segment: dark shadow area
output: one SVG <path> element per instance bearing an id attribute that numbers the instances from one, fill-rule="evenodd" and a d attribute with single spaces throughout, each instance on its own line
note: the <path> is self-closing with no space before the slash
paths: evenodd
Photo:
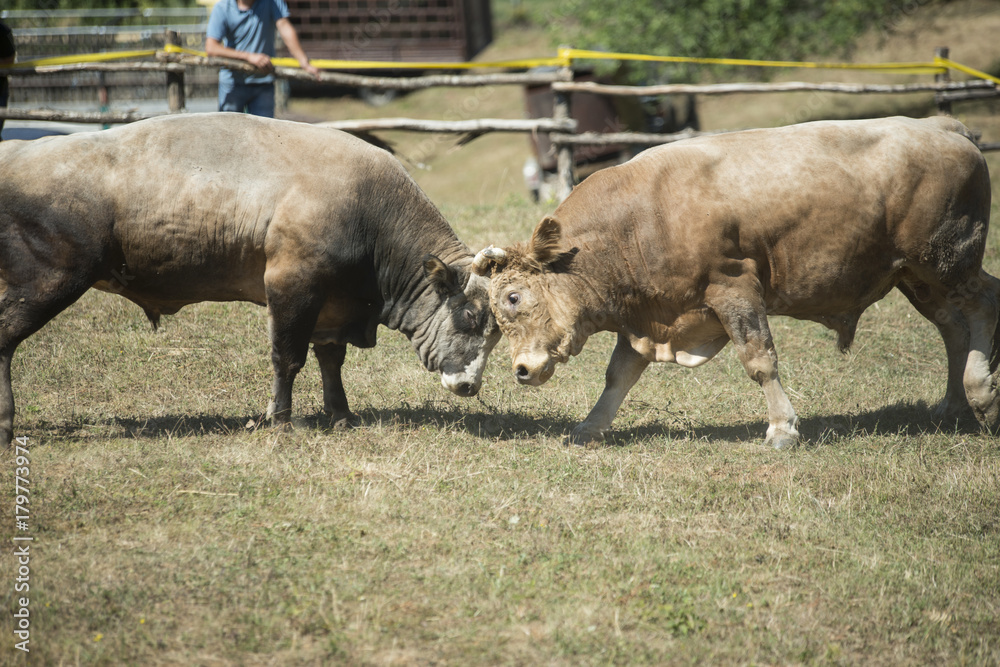
<path id="1" fill-rule="evenodd" d="M 855 414 L 822 416 L 805 419 L 800 426 L 800 432 L 807 441 L 815 442 L 822 439 L 880 435 L 892 435 L 919 436 L 938 433 L 957 434 L 977 434 L 982 432 L 979 424 L 970 410 L 958 420 L 936 421 L 932 415 L 933 407 L 923 402 L 899 402 L 892 405 Z"/>
<path id="2" fill-rule="evenodd" d="M 889 406 L 854 414 L 835 414 L 801 418 L 799 426 L 800 446 L 810 447 L 825 446 L 848 438 L 897 435 L 913 437 L 939 433 L 973 435 L 982 433 L 980 426 L 971 413 L 956 421 L 937 423 L 932 416 L 932 408 L 924 403 L 901 402 Z M 767 428 L 766 418 L 763 413 L 759 421 L 722 426 L 706 424 L 683 425 L 679 424 L 648 424 L 631 429 L 619 430 L 612 428 L 607 440 L 608 445 L 626 446 L 636 439 L 655 437 L 702 439 L 710 441 L 759 441 L 763 444 Z"/>
<path id="3" fill-rule="evenodd" d="M 558 436 L 569 431 L 577 422 L 566 416 L 539 414 L 503 413 L 486 410 L 475 411 L 430 405 L 426 406 L 415 406 L 405 405 L 394 409 L 367 409 L 359 411 L 363 426 L 379 423 L 405 428 L 417 428 L 424 426 L 459 428 L 476 437 L 501 439 L 506 440 L 510 439 Z"/>
<path id="4" fill-rule="evenodd" d="M 184 437 L 203 434 L 230 435 L 257 430 L 263 421 L 263 415 L 239 417 L 225 417 L 217 415 L 165 415 L 150 418 L 128 417 L 111 417 L 106 419 L 88 420 L 80 418 L 62 423 L 43 421 L 32 425 L 29 433 L 15 423 L 15 431 L 43 442 L 46 437 L 82 440 L 97 438 L 104 440 L 110 438 L 158 438 L 166 436 Z M 248 428 L 248 424 L 255 425 Z"/>
<path id="5" fill-rule="evenodd" d="M 417 406 L 405 404 L 397 408 L 368 408 L 357 411 L 360 429 L 381 425 L 405 430 L 426 427 L 462 430 L 474 437 L 503 440 L 551 437 L 566 439 L 578 422 L 573 418 L 558 414 L 502 413 L 491 410 L 472 410 L 430 402 Z M 244 434 L 271 427 L 262 414 L 233 417 L 207 414 L 167 415 L 150 418 L 126 417 L 87 421 L 82 419 L 60 424 L 42 422 L 33 424 L 30 432 L 18 431 L 44 442 L 46 437 L 81 439 L 187 437 L 201 435 L 225 435 Z M 971 414 L 955 422 L 937 423 L 933 420 L 930 407 L 923 403 L 900 403 L 856 414 L 815 416 L 802 419 L 799 427 L 803 447 L 826 446 L 848 438 L 895 435 L 918 436 L 939 433 L 972 435 L 981 433 L 979 425 Z M 661 421 L 625 429 L 612 427 L 603 446 L 628 446 L 635 441 L 656 438 L 705 440 L 710 442 L 763 441 L 767 426 L 765 418 L 749 422 L 723 425 L 704 423 L 683 423 L 683 419 L 666 414 Z M 294 416 L 295 428 L 319 431 L 344 431 L 343 427 L 335 427 L 323 412 Z"/>

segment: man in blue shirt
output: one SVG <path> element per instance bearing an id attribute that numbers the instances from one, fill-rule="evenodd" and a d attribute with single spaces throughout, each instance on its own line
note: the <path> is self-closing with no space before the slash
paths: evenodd
<path id="1" fill-rule="evenodd" d="M 274 117 L 274 77 L 271 59 L 275 54 L 275 27 L 280 34 L 291 55 L 297 59 L 302 69 L 319 78 L 319 70 L 311 64 L 300 44 L 296 30 L 289 20 L 289 13 L 285 0 L 220 0 L 214 7 L 209 19 L 206 36 L 206 52 L 208 56 L 243 60 L 263 70 L 262 74 L 221 69 L 219 75 L 219 110 L 241 112 L 270 117 Z"/>

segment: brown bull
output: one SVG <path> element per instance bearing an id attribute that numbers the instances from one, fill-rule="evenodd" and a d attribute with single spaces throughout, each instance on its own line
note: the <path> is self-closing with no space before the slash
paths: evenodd
<path id="1" fill-rule="evenodd" d="M 780 381 L 768 315 L 784 315 L 818 322 L 836 331 L 841 351 L 849 349 L 861 313 L 896 287 L 939 329 L 946 346 L 949 367 L 946 392 L 936 416 L 952 418 L 970 408 L 987 429 L 1000 427 L 1000 397 L 997 390 L 999 281 L 981 269 L 988 226 L 991 187 L 986 164 L 965 127 L 950 118 L 892 119 L 818 123 L 697 138 L 646 151 L 630 162 L 589 176 L 534 232 L 529 244 L 480 252 L 473 270 L 492 275 L 491 306 L 510 342 L 515 376 L 522 384 L 539 385 L 551 378 L 555 365 L 580 352 L 590 334 L 604 330 L 617 332 L 618 340 L 607 370 L 605 390 L 585 421 L 575 428 L 571 440 L 580 443 L 602 438 L 628 391 L 651 361 L 672 361 L 691 368 L 707 362 L 731 341 L 749 376 L 763 388 L 768 407 L 767 442 L 780 449 L 798 440 L 798 419 Z"/>

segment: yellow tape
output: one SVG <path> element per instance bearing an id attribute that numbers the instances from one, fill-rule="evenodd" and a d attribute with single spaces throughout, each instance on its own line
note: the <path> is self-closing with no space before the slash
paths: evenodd
<path id="1" fill-rule="evenodd" d="M 126 51 L 64 56 L 53 57 L 22 61 L 6 66 L 6 68 L 22 68 L 72 64 L 110 61 L 115 60 L 151 57 L 155 55 L 156 50 L 144 50 L 140 51 Z"/>
<path id="2" fill-rule="evenodd" d="M 463 70 L 493 68 L 526 69 L 542 66 L 570 67 L 574 60 L 587 59 L 633 60 L 637 61 L 719 65 L 880 71 L 901 74 L 940 74 L 953 69 L 1000 86 L 1000 78 L 944 58 L 936 57 L 933 62 L 904 62 L 871 64 L 794 61 L 785 61 L 669 56 L 594 51 L 560 47 L 557 57 L 483 62 L 416 62 L 360 61 L 324 59 L 311 60 L 312 64 L 321 69 L 378 69 Z M 155 55 L 156 50 L 141 50 L 64 56 L 24 61 L 9 65 L 0 65 L 0 69 L 36 67 L 151 57 Z M 200 56 L 207 56 L 202 52 L 167 44 L 162 51 Z M 273 65 L 281 67 L 299 67 L 299 63 L 293 58 L 273 58 Z"/>
<path id="3" fill-rule="evenodd" d="M 482 62 L 410 62 L 364 61 L 324 59 L 313 59 L 309 62 L 320 69 L 419 69 L 423 70 L 434 69 L 516 68 L 523 69 L 549 65 L 561 66 L 565 63 L 558 58 L 537 58 L 530 59 Z M 167 44 L 163 50 L 170 53 L 182 53 L 205 57 L 205 53 Z M 272 58 L 271 62 L 278 67 L 299 67 L 298 61 L 292 58 Z"/>
<path id="4" fill-rule="evenodd" d="M 941 57 L 936 57 L 934 61 L 944 67 L 955 69 L 971 76 L 990 81 L 1000 86 L 1000 78 L 988 74 L 972 68 Z"/>
<path id="5" fill-rule="evenodd" d="M 169 53 L 179 53 L 198 56 L 206 56 L 205 52 L 202 52 L 186 48 L 176 45 L 167 43 L 169 44 L 164 44 L 163 51 Z"/>
<path id="6" fill-rule="evenodd" d="M 701 64 L 770 67 L 841 69 L 884 71 L 902 74 L 940 74 L 947 70 L 937 59 L 933 62 L 914 62 L 871 64 L 809 62 L 805 61 L 777 61 L 722 58 L 705 58 L 674 56 L 656 56 L 640 54 L 603 52 L 574 49 L 559 49 L 560 56 L 573 59 L 602 59 Z"/>

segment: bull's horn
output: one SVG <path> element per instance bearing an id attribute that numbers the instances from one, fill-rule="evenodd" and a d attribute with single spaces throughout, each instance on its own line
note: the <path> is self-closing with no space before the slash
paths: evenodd
<path id="1" fill-rule="evenodd" d="M 506 253 L 502 248 L 497 248 L 491 245 L 477 253 L 473 260 L 472 264 L 474 272 L 478 275 L 484 275 L 489 269 L 490 262 L 494 262 L 498 265 L 503 265 L 507 258 Z"/>

